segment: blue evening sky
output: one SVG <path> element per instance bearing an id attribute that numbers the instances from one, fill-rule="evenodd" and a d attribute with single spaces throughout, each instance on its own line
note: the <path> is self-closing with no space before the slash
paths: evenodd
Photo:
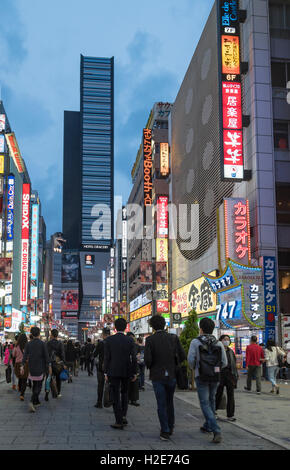
<path id="1" fill-rule="evenodd" d="M 63 110 L 79 110 L 80 54 L 91 56 L 115 57 L 115 195 L 121 195 L 125 204 L 131 189 L 131 171 L 141 139 L 142 131 L 154 102 L 159 101 L 174 102 L 176 96 L 214 1 L 210 0 L 149 0 L 145 2 L 138 0 L 0 0 L 1 21 L 0 38 L 0 75 L 1 95 L 12 128 L 15 132 L 31 178 L 33 189 L 38 189 L 42 204 L 42 210 L 47 226 L 47 237 L 62 228 L 63 125 Z"/>

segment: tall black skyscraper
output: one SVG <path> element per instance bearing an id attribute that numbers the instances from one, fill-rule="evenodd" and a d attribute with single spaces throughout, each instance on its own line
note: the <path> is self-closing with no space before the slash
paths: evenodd
<path id="1" fill-rule="evenodd" d="M 109 260 L 113 237 L 114 170 L 114 58 L 106 58 L 86 57 L 81 54 L 80 83 L 80 112 L 74 112 L 66 111 L 64 115 L 64 155 L 63 188 L 63 234 L 67 242 L 66 249 L 79 249 L 81 274 L 80 281 L 79 323 L 94 321 L 100 312 L 102 293 L 102 270 L 106 270 Z"/>

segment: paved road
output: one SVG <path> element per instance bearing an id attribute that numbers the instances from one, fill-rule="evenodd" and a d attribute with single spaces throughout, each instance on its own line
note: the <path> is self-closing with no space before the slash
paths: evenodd
<path id="1" fill-rule="evenodd" d="M 0 450 L 37 450 L 87 450 L 193 450 L 232 449 L 249 450 L 281 450 L 280 446 L 229 423 L 221 423 L 223 434 L 223 443 L 219 445 L 211 444 L 212 435 L 201 435 L 199 428 L 203 421 L 200 410 L 184 400 L 192 400 L 194 392 L 179 392 L 175 403 L 176 409 L 176 430 L 171 442 L 160 442 L 159 437 L 159 428 L 154 395 L 150 386 L 146 385 L 146 391 L 140 394 L 140 408 L 129 406 L 128 418 L 129 424 L 125 430 L 119 431 L 110 428 L 110 424 L 114 422 L 112 409 L 95 409 L 93 405 L 96 400 L 96 377 L 89 377 L 83 372 L 79 377 L 74 379 L 72 384 L 65 383 L 63 387 L 63 397 L 59 399 L 51 399 L 48 403 L 43 401 L 35 414 L 30 414 L 27 409 L 31 391 L 28 391 L 24 402 L 19 401 L 18 392 L 12 390 L 11 385 L 0 383 Z"/>

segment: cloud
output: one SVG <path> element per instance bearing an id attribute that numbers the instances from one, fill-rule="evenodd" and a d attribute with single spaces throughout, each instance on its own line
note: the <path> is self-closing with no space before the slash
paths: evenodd
<path id="1" fill-rule="evenodd" d="M 14 72 L 15 73 L 27 55 L 27 52 L 25 46 L 25 31 L 17 9 L 15 0 L 0 0 L 1 21 L 0 36 L 0 56 L 1 82 L 3 79 L 3 74 Z"/>

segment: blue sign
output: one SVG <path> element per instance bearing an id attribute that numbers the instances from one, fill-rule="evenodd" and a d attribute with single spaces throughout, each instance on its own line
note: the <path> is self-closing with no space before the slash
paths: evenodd
<path id="1" fill-rule="evenodd" d="M 242 291 L 241 285 L 233 288 L 218 294 L 218 298 L 217 313 L 216 320 L 222 321 L 226 327 L 230 329 L 245 325 L 245 319 L 243 314 Z"/>
<path id="2" fill-rule="evenodd" d="M 225 273 L 221 276 L 217 278 L 212 278 L 205 274 L 203 274 L 210 286 L 212 290 L 216 293 L 222 290 L 227 289 L 232 286 L 238 285 L 237 284 L 236 280 L 235 280 L 230 267 L 228 265 L 228 267 Z"/>
<path id="3" fill-rule="evenodd" d="M 265 343 L 269 339 L 275 340 L 275 318 L 277 315 L 277 293 L 276 270 L 276 258 L 271 256 L 265 256 L 263 259 L 264 283 L 265 315 Z"/>
<path id="4" fill-rule="evenodd" d="M 12 241 L 14 237 L 14 208 L 15 186 L 15 177 L 13 176 L 9 176 L 8 179 L 8 184 L 7 205 L 7 241 Z"/>

